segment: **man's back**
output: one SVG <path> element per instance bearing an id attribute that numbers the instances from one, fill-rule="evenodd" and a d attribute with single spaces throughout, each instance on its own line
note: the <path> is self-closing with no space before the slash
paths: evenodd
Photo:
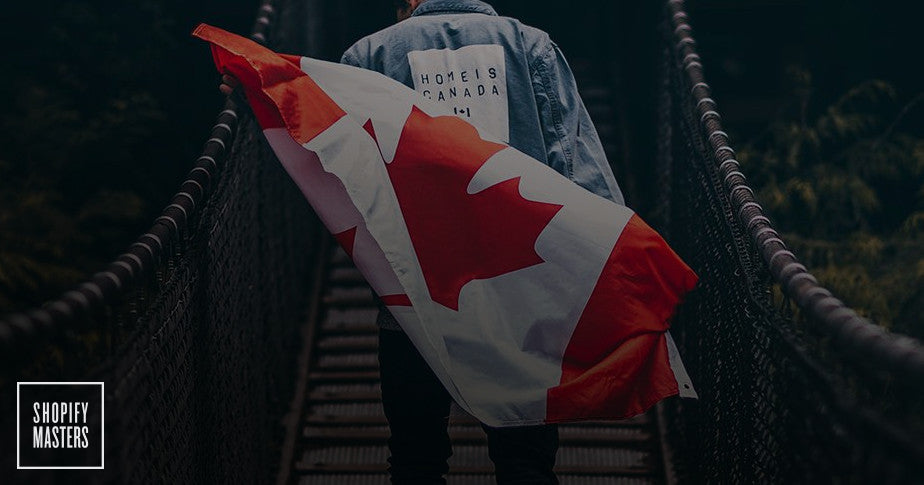
<path id="1" fill-rule="evenodd" d="M 485 135 L 502 141 L 546 164 L 592 192 L 620 203 L 623 199 L 604 154 L 596 132 L 578 95 L 571 71 L 557 47 L 544 31 L 524 25 L 515 19 L 498 16 L 491 6 L 476 0 L 430 0 L 421 4 L 410 18 L 360 40 L 344 53 L 342 62 L 380 72 L 415 89 L 429 99 L 446 107 L 447 111 L 469 120 Z"/>
<path id="2" fill-rule="evenodd" d="M 411 87 L 449 112 L 472 122 L 484 138 L 502 141 L 544 163 L 594 193 L 622 204 L 623 200 L 595 130 L 579 96 L 570 68 L 547 34 L 511 18 L 499 17 L 491 6 L 477 0 L 407 0 L 405 12 L 414 9 L 410 18 L 360 40 L 345 52 L 341 62 L 380 72 Z M 447 427 L 451 398 L 384 305 L 378 319 L 380 327 L 379 356 L 383 405 L 391 433 L 389 467 L 392 483 L 443 483 L 451 450 Z M 484 428 L 488 436 L 489 455 L 494 462 L 497 480 L 499 484 L 514 483 L 558 484 L 553 469 L 559 443 L 556 425 L 510 428 Z M 399 7 L 399 18 L 406 17 Z"/>

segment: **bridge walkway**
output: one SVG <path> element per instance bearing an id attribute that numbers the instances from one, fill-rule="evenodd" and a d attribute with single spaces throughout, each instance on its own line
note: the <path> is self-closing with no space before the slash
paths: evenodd
<path id="1" fill-rule="evenodd" d="M 386 469 L 388 428 L 382 409 L 377 356 L 377 328 L 375 321 L 377 310 L 370 288 L 341 248 L 332 251 L 326 266 L 326 286 L 316 313 L 312 318 L 316 324 L 305 390 L 305 401 L 290 482 L 302 484 L 378 484 L 387 481 Z M 621 422 L 568 424 L 560 427 L 561 446 L 556 469 L 562 483 L 575 485 L 614 484 L 638 485 L 663 483 L 660 442 L 655 418 L 650 414 Z M 453 445 L 449 483 L 456 485 L 493 483 L 493 466 L 488 456 L 485 435 L 478 422 L 454 404 L 450 420 L 450 435 Z"/>

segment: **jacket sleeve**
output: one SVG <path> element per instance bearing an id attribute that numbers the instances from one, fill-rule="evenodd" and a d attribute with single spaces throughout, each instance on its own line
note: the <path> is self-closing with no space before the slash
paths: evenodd
<path id="1" fill-rule="evenodd" d="M 357 50 L 355 43 L 353 46 L 344 52 L 341 58 L 340 63 L 357 67 L 365 67 L 358 59 L 355 51 Z"/>
<path id="2" fill-rule="evenodd" d="M 549 166 L 588 190 L 617 203 L 624 204 L 624 199 L 605 154 L 597 132 L 579 95 L 573 74 L 559 48 L 549 40 L 539 54 L 538 58 L 532 67 L 532 81 L 538 109 Z"/>

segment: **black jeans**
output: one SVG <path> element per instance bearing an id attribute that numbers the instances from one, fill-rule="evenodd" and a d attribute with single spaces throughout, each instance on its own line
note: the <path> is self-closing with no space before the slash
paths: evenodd
<path id="1" fill-rule="evenodd" d="M 449 470 L 447 461 L 452 453 L 447 427 L 449 420 L 451 398 L 404 332 L 380 330 L 379 343 L 379 355 L 383 404 L 392 434 L 388 442 L 391 455 L 388 460 L 392 483 L 401 485 L 432 484 L 446 484 L 444 476 Z M 504 428 L 483 427 L 488 437 L 489 456 L 494 463 L 496 479 L 499 484 L 558 484 L 553 469 L 559 444 L 557 425 Z"/>

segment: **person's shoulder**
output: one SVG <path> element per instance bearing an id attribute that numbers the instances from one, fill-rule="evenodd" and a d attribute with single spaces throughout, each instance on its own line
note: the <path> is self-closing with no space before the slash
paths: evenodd
<path id="1" fill-rule="evenodd" d="M 514 23 L 520 36 L 524 50 L 533 58 L 541 57 L 551 50 L 554 44 L 548 33 L 543 30 L 533 26 L 523 23 L 517 19 L 509 17 L 500 17 Z"/>
<path id="2" fill-rule="evenodd" d="M 352 64 L 365 64 L 369 62 L 376 48 L 389 43 L 389 39 L 395 35 L 395 30 L 401 25 L 398 23 L 387 27 L 358 39 L 344 52 L 342 60 Z"/>
<path id="3" fill-rule="evenodd" d="M 549 35 L 544 31 L 536 27 L 523 23 L 516 19 L 510 18 L 517 23 L 520 30 L 523 34 L 527 38 L 539 40 L 544 39 L 549 39 Z"/>
<path id="4" fill-rule="evenodd" d="M 372 46 L 372 37 L 376 34 L 371 34 L 357 40 L 345 50 L 342 57 L 342 61 L 352 64 L 360 63 L 367 59 L 370 52 L 369 46 Z"/>
<path id="5" fill-rule="evenodd" d="M 390 39 L 403 35 L 409 30 L 413 28 L 414 17 L 388 26 L 365 36 L 356 41 L 351 48 L 354 46 L 374 46 L 388 43 Z"/>
<path id="6" fill-rule="evenodd" d="M 395 23 L 363 37 L 358 40 L 345 51 L 344 57 L 352 56 L 361 62 L 369 62 L 384 49 L 404 45 L 414 38 L 427 35 L 429 26 L 428 19 L 420 17 L 411 17 L 411 18 Z"/>

